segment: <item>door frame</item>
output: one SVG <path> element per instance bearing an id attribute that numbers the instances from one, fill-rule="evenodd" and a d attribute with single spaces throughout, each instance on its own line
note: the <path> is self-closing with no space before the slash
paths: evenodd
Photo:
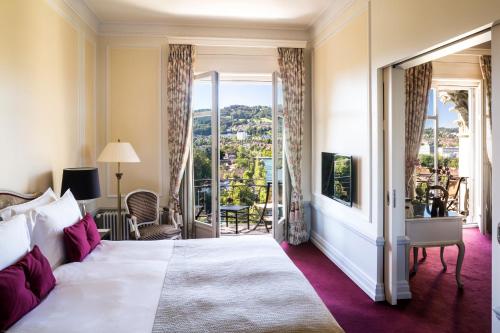
<path id="1" fill-rule="evenodd" d="M 405 141 L 405 117 L 404 70 L 400 68 L 386 67 L 383 72 L 384 76 L 384 164 L 384 236 L 385 240 L 384 253 L 384 280 L 386 301 L 393 305 L 397 304 L 397 299 L 411 298 L 408 282 L 408 273 L 406 260 L 407 246 L 408 241 L 405 235 L 405 170 L 404 166 L 405 154 L 405 145 L 400 143 Z"/>
<path id="2" fill-rule="evenodd" d="M 220 192 L 219 169 L 220 157 L 219 151 L 220 143 L 219 123 L 220 119 L 219 100 L 219 73 L 215 71 L 211 71 L 198 74 L 194 76 L 194 81 L 206 78 L 210 78 L 212 86 L 211 124 L 212 136 L 211 149 L 212 147 L 211 156 L 212 168 L 211 173 L 212 177 L 211 182 L 211 194 L 212 220 L 211 224 L 200 222 L 195 219 L 196 214 L 193 212 L 193 224 L 195 232 L 195 238 L 214 238 L 220 236 L 220 206 L 219 204 Z M 192 209 L 195 210 L 195 196 L 192 194 Z M 194 150 L 192 145 L 191 154 L 191 157 Z M 192 187 L 194 188 L 194 176 Z M 193 121 L 194 119 L 194 111 L 193 113 Z M 192 192 L 194 195 L 194 190 Z"/>

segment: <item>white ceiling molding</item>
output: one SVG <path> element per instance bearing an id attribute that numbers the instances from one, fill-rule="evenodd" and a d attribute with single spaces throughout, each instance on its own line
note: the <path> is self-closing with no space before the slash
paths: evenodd
<path id="1" fill-rule="evenodd" d="M 309 32 L 305 30 L 271 29 L 253 28 L 234 28 L 210 26 L 206 26 L 155 24 L 139 24 L 117 23 L 100 23 L 99 35 L 112 36 L 145 36 L 168 37 L 168 36 L 185 37 L 195 36 L 206 37 L 234 38 L 261 39 L 298 40 L 309 40 Z"/>
<path id="2" fill-rule="evenodd" d="M 312 38 L 315 42 L 320 36 L 330 25 L 333 22 L 341 16 L 356 0 L 335 0 L 311 23 L 309 29 Z"/>
<path id="3" fill-rule="evenodd" d="M 229 38 L 198 37 L 168 37 L 168 44 L 190 44 L 200 46 L 230 47 L 245 47 L 268 48 L 286 47 L 295 48 L 305 48 L 307 45 L 307 41 L 295 40 L 284 40 L 262 39 Z"/>
<path id="4" fill-rule="evenodd" d="M 87 24 L 94 33 L 99 33 L 99 28 L 100 22 L 99 20 L 92 10 L 90 10 L 84 2 L 80 0 L 63 0 L 66 4 L 69 7 Z"/>

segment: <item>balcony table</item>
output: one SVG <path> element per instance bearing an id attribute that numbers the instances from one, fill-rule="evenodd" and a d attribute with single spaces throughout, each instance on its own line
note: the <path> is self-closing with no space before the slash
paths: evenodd
<path id="1" fill-rule="evenodd" d="M 224 206 L 220 206 L 221 216 L 224 219 L 226 223 L 226 228 L 228 225 L 228 218 L 234 218 L 236 226 L 236 234 L 238 234 L 239 233 L 238 228 L 239 217 L 243 211 L 244 213 L 243 217 L 246 217 L 247 228 L 249 229 L 250 227 L 250 215 L 249 211 L 250 207 L 249 206 L 239 205 L 222 205 Z M 232 216 L 229 215 L 232 214 Z"/>

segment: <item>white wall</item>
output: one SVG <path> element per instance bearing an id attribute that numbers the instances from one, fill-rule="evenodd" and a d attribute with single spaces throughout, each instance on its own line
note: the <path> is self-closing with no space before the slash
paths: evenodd
<path id="1" fill-rule="evenodd" d="M 492 218 L 493 222 L 492 243 L 492 303 L 496 311 L 500 317 L 500 245 L 498 240 L 500 235 L 498 229 L 500 218 L 500 209 L 499 205 L 500 201 L 500 149 L 499 145 L 500 139 L 500 117 L 492 117 L 492 135 L 493 155 L 492 172 L 493 176 L 492 187 L 492 201 L 493 211 Z M 496 25 L 492 32 L 492 112 L 498 112 L 500 109 L 500 26 Z M 494 333 L 500 332 L 500 320 L 494 313 L 492 316 L 492 325 Z"/>

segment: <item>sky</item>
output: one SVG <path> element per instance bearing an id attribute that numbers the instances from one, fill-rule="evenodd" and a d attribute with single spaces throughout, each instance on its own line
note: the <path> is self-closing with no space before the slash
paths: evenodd
<path id="1" fill-rule="evenodd" d="M 257 105 L 272 106 L 272 84 L 269 82 L 235 82 L 221 81 L 219 85 L 219 107 L 221 108 L 235 104 L 253 106 Z M 203 109 L 211 107 L 211 83 L 207 81 L 196 81 L 193 87 L 193 97 L 192 101 L 193 105 L 193 110 Z"/>
<path id="2" fill-rule="evenodd" d="M 454 105 L 449 103 L 443 104 L 439 98 L 437 100 L 437 106 L 439 118 L 439 127 L 457 128 L 457 126 L 455 122 L 458 118 L 458 113 L 450 110 L 454 109 Z M 432 92 L 429 98 L 428 109 L 432 110 L 433 103 Z"/>

